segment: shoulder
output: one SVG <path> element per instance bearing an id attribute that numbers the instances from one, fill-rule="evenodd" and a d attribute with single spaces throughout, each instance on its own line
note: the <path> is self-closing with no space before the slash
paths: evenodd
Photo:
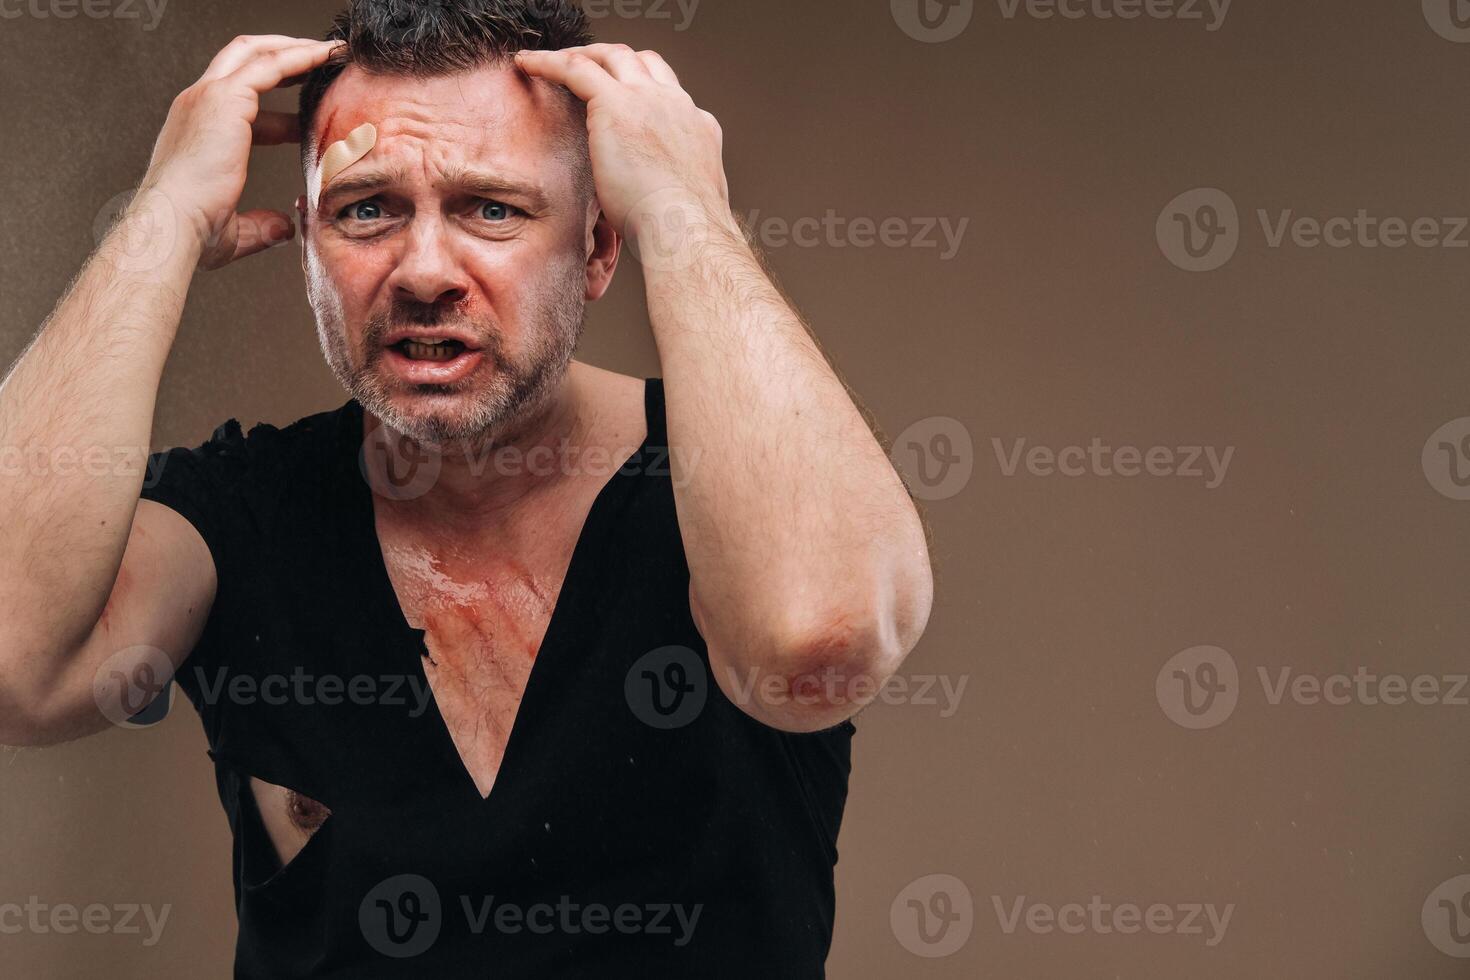
<path id="1" fill-rule="evenodd" d="M 663 395 L 661 378 L 646 379 L 598 368 L 581 362 L 572 362 L 570 377 L 584 403 L 590 407 L 595 430 L 601 433 L 600 441 L 612 445 L 639 445 L 649 431 L 663 428 Z"/>
<path id="2" fill-rule="evenodd" d="M 144 487 L 145 497 L 154 484 L 184 481 L 209 485 L 214 490 L 242 490 L 274 481 L 286 471 L 301 476 L 319 469 L 334 456 L 334 448 L 342 445 L 341 439 L 349 437 L 354 418 L 360 430 L 360 409 L 352 400 L 339 408 L 307 416 L 281 428 L 271 423 L 257 423 L 246 433 L 238 419 L 231 418 L 216 427 L 208 439 L 195 446 L 176 447 L 153 454 Z"/>
<path id="3" fill-rule="evenodd" d="M 184 450 L 205 457 L 236 458 L 245 460 L 298 450 L 309 450 L 338 440 L 344 433 L 352 416 L 362 418 L 355 402 L 350 401 L 339 408 L 307 416 L 283 427 L 265 422 L 257 423 L 246 433 L 238 419 L 231 418 L 215 428 L 208 440 L 196 447 Z"/>

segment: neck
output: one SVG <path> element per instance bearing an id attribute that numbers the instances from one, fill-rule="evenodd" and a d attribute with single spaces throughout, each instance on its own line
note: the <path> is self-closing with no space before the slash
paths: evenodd
<path id="1" fill-rule="evenodd" d="M 442 527 L 484 531 L 530 500 L 567 480 L 563 447 L 576 445 L 587 436 L 587 418 L 575 363 L 543 399 L 474 438 L 457 440 L 431 450 L 389 429 L 385 433 L 404 459 L 419 461 L 431 473 L 438 467 L 427 488 L 397 500 L 393 494 L 376 494 L 376 507 L 399 520 L 430 523 Z M 364 426 L 369 436 L 385 424 L 376 416 L 364 412 Z"/>

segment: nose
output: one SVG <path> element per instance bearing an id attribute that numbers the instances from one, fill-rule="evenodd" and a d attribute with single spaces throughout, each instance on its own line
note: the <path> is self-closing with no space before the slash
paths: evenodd
<path id="1" fill-rule="evenodd" d="M 418 216 L 408 230 L 405 249 L 389 279 L 389 285 L 396 298 L 415 300 L 423 304 L 454 303 L 467 296 L 468 276 L 454 253 L 453 247 L 440 222 L 429 216 Z"/>

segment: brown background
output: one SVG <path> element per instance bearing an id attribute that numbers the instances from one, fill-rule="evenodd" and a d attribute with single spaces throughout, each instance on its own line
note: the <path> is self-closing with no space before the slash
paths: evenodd
<path id="1" fill-rule="evenodd" d="M 599 36 L 665 52 L 695 98 L 723 121 L 735 207 L 769 216 L 971 220 L 957 257 L 918 247 L 770 247 L 772 263 L 836 362 L 890 435 L 933 415 L 960 419 L 974 440 L 974 475 L 963 492 L 930 504 L 941 584 L 930 628 L 904 673 L 968 679 L 957 714 L 920 704 L 876 705 L 860 718 L 852 793 L 842 836 L 833 977 L 1456 978 L 1467 969 L 1429 944 L 1419 913 L 1432 888 L 1470 870 L 1466 843 L 1470 706 L 1269 704 L 1255 669 L 1445 675 L 1467 671 L 1469 504 L 1437 494 L 1420 466 L 1421 447 L 1441 424 L 1470 414 L 1470 336 L 1464 327 L 1466 248 L 1269 248 L 1254 212 L 1415 217 L 1470 215 L 1463 111 L 1470 47 L 1436 36 L 1417 2 L 1238 0 L 1217 32 L 1198 21 L 1005 18 L 995 0 L 977 4 L 970 27 L 948 43 L 921 43 L 899 29 L 886 1 L 704 0 L 685 31 L 673 18 L 600 16 Z M 227 834 L 195 714 L 183 701 L 163 725 L 46 750 L 0 750 L 0 901 L 173 904 L 162 942 L 145 950 L 136 936 L 0 935 L 0 974 L 31 977 L 227 976 L 234 934 Z M 172 1 L 154 32 L 135 19 L 0 19 L 5 234 L 0 242 L 0 358 L 16 357 L 92 246 L 99 212 L 138 181 L 170 100 L 235 33 L 319 34 L 334 3 Z M 155 445 L 195 444 L 226 417 L 285 423 L 343 400 L 318 350 L 293 246 L 197 279 L 159 401 Z M 1199 479 L 1003 476 L 991 442 L 1236 447 L 1225 484 L 1207 491 Z M 1086 901 L 1095 893 L 1112 902 L 1236 904 L 1225 941 L 1209 949 L 1201 936 L 1004 933 L 993 903 Z M 1239 251 L 1221 270 L 1193 275 L 1169 264 L 1155 239 L 1155 220 L 1172 197 L 1197 186 L 1228 190 L 1244 223 Z M 1239 706 L 1223 726 L 1192 732 L 1169 721 L 1155 696 L 1154 678 L 1172 654 L 1201 643 L 1227 648 L 1242 672 Z M 890 924 L 890 904 L 911 881 L 936 872 L 958 876 L 974 898 L 974 933 L 956 954 L 932 960 L 908 953 Z M 595 307 L 582 358 L 633 375 L 658 373 L 635 264 L 626 261 L 610 298 Z M 245 204 L 288 207 L 300 181 L 291 149 L 261 152 Z"/>

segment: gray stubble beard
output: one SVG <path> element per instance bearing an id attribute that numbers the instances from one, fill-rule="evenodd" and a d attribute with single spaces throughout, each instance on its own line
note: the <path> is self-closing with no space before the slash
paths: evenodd
<path id="1" fill-rule="evenodd" d="M 394 402 L 395 395 L 376 368 L 384 352 L 379 340 L 390 326 L 384 314 L 372 318 L 364 331 L 363 346 L 366 355 L 362 363 L 354 365 L 340 303 L 324 286 L 320 267 L 309 269 L 308 294 L 316 318 L 318 338 L 326 361 L 339 382 L 362 407 L 393 430 L 424 446 L 444 450 L 458 442 L 467 453 L 482 449 L 491 441 L 498 441 L 536 415 L 562 383 L 586 324 L 584 262 L 575 254 L 538 295 L 527 322 L 541 328 L 529 334 L 526 355 L 514 361 L 505 356 L 502 333 L 477 322 L 471 328 L 483 341 L 487 362 L 466 382 L 454 385 L 415 386 L 421 394 L 447 398 L 474 393 L 473 402 L 446 410 L 419 414 L 403 411 Z M 487 383 L 482 376 L 486 368 L 494 372 Z M 308 263 L 316 267 L 315 256 Z"/>

